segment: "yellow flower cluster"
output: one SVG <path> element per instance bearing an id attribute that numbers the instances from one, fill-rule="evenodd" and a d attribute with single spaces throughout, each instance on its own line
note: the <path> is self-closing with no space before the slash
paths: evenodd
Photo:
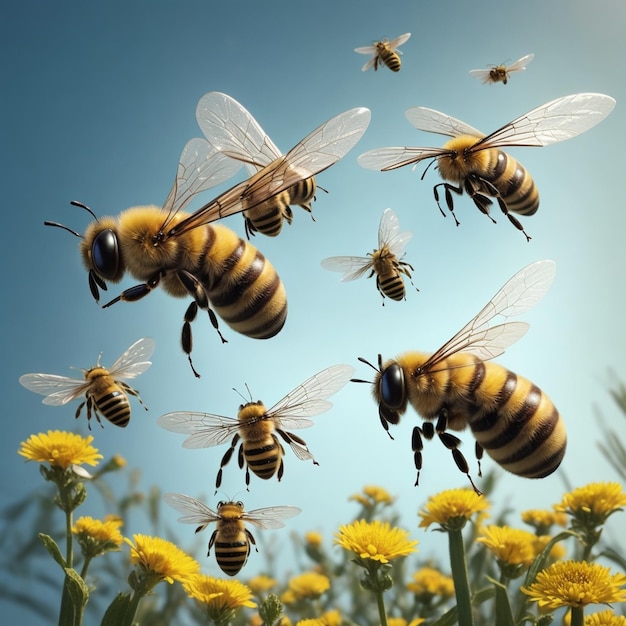
<path id="1" fill-rule="evenodd" d="M 437 569 L 430 567 L 424 567 L 413 574 L 413 580 L 406 585 L 409 590 L 422 602 L 427 603 L 435 597 L 450 598 L 454 595 L 454 583 L 452 578 L 444 575 Z"/>
<path id="2" fill-rule="evenodd" d="M 284 593 L 281 598 L 285 603 L 292 603 L 304 599 L 314 599 L 319 597 L 330 588 L 330 579 L 325 575 L 313 571 L 306 572 L 293 578 L 289 581 L 288 588 Z"/>
<path id="3" fill-rule="evenodd" d="M 486 498 L 470 489 L 458 489 L 446 490 L 430 497 L 424 510 L 417 513 L 422 519 L 418 527 L 428 528 L 432 524 L 436 523 L 446 530 L 462 528 L 471 517 L 478 513 L 483 513 L 490 507 Z"/>
<path id="4" fill-rule="evenodd" d="M 230 580 L 220 579 L 201 574 L 194 574 L 183 581 L 183 586 L 189 596 L 217 612 L 232 611 L 244 607 L 253 608 L 257 605 L 252 600 L 252 592 L 250 588 L 236 580 Z"/>
<path id="5" fill-rule="evenodd" d="M 597 526 L 603 524 L 610 515 L 626 505 L 626 494 L 618 482 L 599 482 L 589 484 L 564 495 L 561 503 L 555 506 L 555 511 L 569 514 L 583 526 Z"/>
<path id="6" fill-rule="evenodd" d="M 96 448 L 90 445 L 93 440 L 93 436 L 83 437 L 73 433 L 56 430 L 45 433 L 40 433 L 36 435 L 31 435 L 26 441 L 21 443 L 21 447 L 17 453 L 29 460 L 45 463 L 49 463 L 53 467 L 58 467 L 65 470 L 73 466 L 78 466 L 85 464 L 92 466 L 97 466 L 99 460 L 103 458 Z"/>

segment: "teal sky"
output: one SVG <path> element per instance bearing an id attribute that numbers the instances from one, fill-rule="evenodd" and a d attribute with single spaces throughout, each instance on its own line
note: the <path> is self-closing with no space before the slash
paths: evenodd
<path id="1" fill-rule="evenodd" d="M 351 363 L 363 379 L 372 375 L 356 358 L 388 358 L 408 350 L 434 351 L 468 321 L 515 272 L 535 260 L 554 259 L 558 276 L 544 300 L 524 318 L 532 329 L 497 361 L 541 386 L 558 407 L 568 427 L 568 451 L 559 473 L 536 483 L 501 473 L 494 499 L 497 509 L 549 508 L 570 485 L 617 478 L 597 449 L 599 412 L 618 429 L 624 425 L 606 390 L 614 376 L 624 379 L 623 291 L 625 282 L 622 137 L 626 136 L 624 61 L 626 57 L 626 6 L 622 1 L 530 0 L 524 3 L 438 1 L 320 1 L 307 5 L 290 2 L 133 2 L 81 3 L 9 2 L 4 5 L 2 25 L 2 166 L 6 223 L 0 236 L 3 255 L 2 393 L 6 412 L 0 459 L 0 501 L 5 506 L 42 484 L 38 469 L 15 454 L 28 435 L 54 428 L 88 433 L 85 421 L 73 422 L 74 407 L 50 408 L 16 382 L 26 371 L 73 375 L 70 366 L 91 368 L 100 352 L 107 366 L 139 337 L 152 336 L 157 342 L 152 367 L 135 382 L 150 412 L 135 404 L 128 429 L 93 425 L 96 446 L 106 458 L 119 452 L 141 473 L 141 485 L 203 497 L 214 507 L 213 484 L 224 448 L 185 450 L 181 436 L 161 430 L 154 422 L 163 412 L 189 410 L 235 416 L 246 386 L 269 407 L 315 372 L 337 363 Z M 283 332 L 269 341 L 250 340 L 221 325 L 229 343 L 223 345 L 204 316 L 194 324 L 194 362 L 203 378 L 194 379 L 178 343 L 186 304 L 157 291 L 142 301 L 101 310 L 91 297 L 73 236 L 42 224 L 52 219 L 83 233 L 90 216 L 68 203 L 79 199 L 100 215 L 116 215 L 132 205 L 162 204 L 171 186 L 181 150 L 190 137 L 202 136 L 195 119 L 196 102 L 208 91 L 224 91 L 245 105 L 284 153 L 325 120 L 355 106 L 369 107 L 373 119 L 363 139 L 343 160 L 321 175 L 312 219 L 296 206 L 293 224 L 275 239 L 258 236 L 252 241 L 273 263 L 288 290 L 289 316 Z M 382 485 L 396 496 L 403 524 L 420 543 L 420 559 L 438 554 L 443 547 L 437 537 L 417 529 L 416 512 L 432 493 L 467 484 L 441 444 L 427 445 L 420 486 L 415 489 L 410 437 L 417 416 L 409 410 L 390 441 L 379 424 L 377 409 L 365 385 L 350 385 L 333 399 L 334 408 L 301 433 L 321 466 L 299 461 L 287 450 L 283 482 L 252 480 L 249 494 L 234 461 L 225 470 L 222 492 L 243 499 L 247 508 L 289 504 L 304 509 L 284 533 L 261 533 L 288 546 L 287 531 L 321 530 L 327 538 L 357 511 L 349 496 L 368 484 Z M 460 227 L 438 213 L 431 189 L 440 180 L 434 167 L 420 180 L 424 166 L 384 174 L 359 168 L 355 158 L 366 150 L 389 145 L 440 146 L 444 138 L 414 130 L 403 116 L 406 108 L 419 105 L 441 110 L 487 133 L 548 100 L 579 92 L 602 92 L 617 99 L 616 109 L 604 122 L 578 138 L 542 149 L 520 148 L 509 151 L 531 172 L 542 198 L 539 212 L 523 221 L 530 243 L 499 215 L 495 226 L 464 197 L 455 201 Z M 405 302 L 382 302 L 371 279 L 346 284 L 319 264 L 330 255 L 364 255 L 376 246 L 379 217 L 388 206 L 398 214 L 402 229 L 414 232 L 405 256 L 415 269 Z M 366 58 L 352 49 L 407 32 L 413 35 L 403 47 L 402 71 L 360 72 Z M 525 72 L 512 75 L 508 85 L 482 85 L 468 70 L 513 61 L 532 51 L 536 56 Z M 168 510 L 166 521 L 190 547 L 192 527 L 175 525 L 176 513 Z M 144 518 L 134 514 L 125 533 L 151 532 Z M 253 553 L 244 574 L 251 576 L 263 568 L 263 554 Z M 235 182 L 231 181 L 196 198 L 192 210 Z M 235 215 L 224 222 L 243 237 L 243 219 Z M 213 559 L 203 559 L 204 544 L 199 556 L 207 573 L 219 574 Z M 11 622 L 34 624 L 44 623 L 21 611 Z M 80 513 L 100 515 L 95 494 Z M 111 297 L 135 283 L 129 278 L 109 288 Z M 464 433 L 464 451 L 473 460 L 471 435 Z M 484 470 L 497 467 L 486 459 Z"/>

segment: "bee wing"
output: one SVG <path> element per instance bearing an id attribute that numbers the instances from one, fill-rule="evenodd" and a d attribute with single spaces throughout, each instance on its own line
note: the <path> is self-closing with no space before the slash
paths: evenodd
<path id="1" fill-rule="evenodd" d="M 285 527 L 283 520 L 293 517 L 301 513 L 301 509 L 293 506 L 272 506 L 253 510 L 243 513 L 242 519 L 255 526 L 262 529 L 275 529 Z"/>
<path id="2" fill-rule="evenodd" d="M 228 95 L 218 92 L 209 92 L 202 97 L 198 103 L 196 111 L 196 118 L 201 129 L 211 145 L 221 152 L 232 158 L 247 164 L 249 172 L 253 173 L 263 168 L 283 155 L 251 114 L 238 102 Z"/>
<path id="3" fill-rule="evenodd" d="M 158 417 L 157 424 L 169 431 L 190 435 L 183 443 L 183 447 L 196 449 L 215 446 L 225 443 L 238 432 L 239 424 L 237 418 L 226 417 L 208 413 L 192 412 L 173 412 Z"/>
<path id="4" fill-rule="evenodd" d="M 534 58 L 534 54 L 530 53 L 522 57 L 506 68 L 507 73 L 519 71 L 525 71 L 526 67 Z"/>
<path id="5" fill-rule="evenodd" d="M 126 379 L 134 378 L 148 369 L 151 365 L 151 361 L 148 360 L 155 350 L 155 341 L 151 338 L 142 338 L 130 346 L 114 363 L 108 371 L 113 378 Z"/>
<path id="6" fill-rule="evenodd" d="M 524 335 L 530 326 L 523 322 L 509 322 L 493 326 L 488 325 L 496 317 L 508 318 L 517 316 L 531 309 L 544 296 L 554 279 L 556 268 L 554 261 L 544 260 L 528 265 L 517 273 L 499 290 L 488 304 L 467 324 L 453 337 L 428 359 L 429 366 L 459 351 L 468 352 L 484 360 L 490 359 L 500 355 L 511 345 Z"/>
<path id="7" fill-rule="evenodd" d="M 220 152 L 204 139 L 195 138 L 186 143 L 180 158 L 176 178 L 163 206 L 163 210 L 171 216 L 184 208 L 196 194 L 219 184 L 232 177 L 240 168 L 240 164 Z"/>
<path id="8" fill-rule="evenodd" d="M 494 82 L 491 77 L 491 73 L 492 69 L 488 68 L 486 69 L 474 69 L 469 71 L 469 74 L 474 77 L 480 79 L 484 83 Z"/>
<path id="9" fill-rule="evenodd" d="M 199 526 L 197 532 L 204 529 L 207 525 L 220 519 L 219 515 L 203 503 L 196 499 L 186 495 L 178 493 L 164 493 L 162 498 L 168 505 L 183 515 L 177 521 L 184 523 L 195 524 Z"/>
<path id="10" fill-rule="evenodd" d="M 388 43 L 389 48 L 399 54 L 402 54 L 402 52 L 398 50 L 399 46 L 403 45 L 410 37 L 412 33 L 406 33 L 397 37 Z"/>
<path id="11" fill-rule="evenodd" d="M 54 406 L 62 406 L 84 394 L 91 384 L 83 379 L 76 379 L 64 376 L 40 373 L 23 374 L 19 379 L 20 384 L 29 390 L 41 395 L 46 396 L 43 401 L 44 404 Z"/>
<path id="12" fill-rule="evenodd" d="M 341 277 L 341 281 L 351 281 L 359 278 L 374 267 L 372 257 L 344 256 L 333 256 L 325 259 L 321 261 L 321 266 L 330 271 L 344 272 L 343 276 Z"/>
<path id="13" fill-rule="evenodd" d="M 370 46 L 359 47 L 355 48 L 354 51 L 360 54 L 377 54 L 377 50 L 375 46 L 373 45 L 368 45 Z"/>
<path id="14" fill-rule="evenodd" d="M 398 218 L 396 214 L 392 209 L 388 208 L 383 213 L 379 227 L 378 239 L 379 249 L 381 249 L 386 245 L 392 253 L 399 257 L 403 254 L 406 246 L 412 237 L 412 232 L 401 232 Z"/>
<path id="15" fill-rule="evenodd" d="M 553 100 L 530 111 L 483 138 L 473 146 L 472 151 L 505 146 L 545 146 L 572 138 L 591 128 L 608 116 L 615 106 L 615 100 L 607 95 L 595 93 L 578 93 Z"/>
<path id="16" fill-rule="evenodd" d="M 418 163 L 423 160 L 434 158 L 448 153 L 450 151 L 439 148 L 425 147 L 387 147 L 370 150 L 360 155 L 357 159 L 358 164 L 366 169 L 385 171 L 396 169 L 405 166 Z"/>
<path id="17" fill-rule="evenodd" d="M 408 108 L 405 112 L 405 117 L 416 129 L 424 131 L 453 137 L 457 137 L 463 135 L 470 135 L 479 138 L 484 137 L 485 134 L 466 123 L 451 116 L 430 108 L 417 106 Z"/>
<path id="18" fill-rule="evenodd" d="M 359 140 L 369 125 L 371 114 L 367 108 L 359 107 L 335 116 L 317 128 L 285 155 L 272 162 L 247 180 L 233 187 L 188 217 L 166 233 L 165 238 L 177 235 L 227 216 L 252 208 L 298 183 L 325 170 L 345 155 Z"/>

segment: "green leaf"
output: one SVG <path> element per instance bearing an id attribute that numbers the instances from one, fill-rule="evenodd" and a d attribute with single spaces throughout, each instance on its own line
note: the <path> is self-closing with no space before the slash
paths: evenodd
<path id="1" fill-rule="evenodd" d="M 514 626 L 514 620 L 506 586 L 491 577 L 486 578 L 494 585 L 495 593 L 495 626 Z"/>
<path id="2" fill-rule="evenodd" d="M 107 609 L 101 621 L 101 626 L 122 626 L 127 624 L 131 625 L 134 618 L 134 612 L 131 607 L 131 593 L 119 593 Z"/>
<path id="3" fill-rule="evenodd" d="M 65 570 L 66 568 L 66 562 L 58 546 L 54 540 L 48 535 L 44 533 L 38 533 L 38 536 L 46 548 L 49 553 L 56 562 Z"/>

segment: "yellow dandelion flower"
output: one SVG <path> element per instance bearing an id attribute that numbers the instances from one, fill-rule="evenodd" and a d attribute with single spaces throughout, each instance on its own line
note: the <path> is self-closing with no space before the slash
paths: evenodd
<path id="1" fill-rule="evenodd" d="M 553 525 L 557 525 L 563 527 L 567 525 L 568 519 L 567 515 L 563 512 L 553 510 L 533 509 L 522 511 L 521 516 L 522 521 L 536 529 L 538 535 L 544 535 L 548 533 Z"/>
<path id="2" fill-rule="evenodd" d="M 50 463 L 51 466 L 65 470 L 70 467 L 85 464 L 92 466 L 97 466 L 99 460 L 103 458 L 96 448 L 90 445 L 93 440 L 93 436 L 84 437 L 70 432 L 56 430 L 30 436 L 26 441 L 21 443 L 21 447 L 17 453 L 29 460 L 45 463 Z"/>
<path id="3" fill-rule="evenodd" d="M 202 574 L 195 574 L 186 580 L 183 584 L 185 590 L 189 596 L 197 600 L 216 613 L 221 613 L 225 611 L 233 611 L 243 607 L 253 608 L 257 606 L 252 600 L 252 593 L 251 589 L 239 581 L 220 579 Z"/>
<path id="4" fill-rule="evenodd" d="M 266 575 L 262 574 L 254 577 L 247 582 L 248 586 L 254 594 L 258 595 L 266 592 L 276 586 L 277 582 L 276 580 Z"/>
<path id="5" fill-rule="evenodd" d="M 429 602 L 435 597 L 450 598 L 454 596 L 454 583 L 452 578 L 443 574 L 437 569 L 430 567 L 424 567 L 413 574 L 413 580 L 406 585 L 409 590 L 421 601 L 425 603 Z"/>
<path id="6" fill-rule="evenodd" d="M 396 558 L 415 552 L 418 541 L 408 541 L 409 532 L 395 527 L 391 527 L 389 523 L 376 520 L 370 522 L 359 520 L 347 525 L 340 526 L 339 532 L 335 534 L 335 543 L 347 550 L 352 551 L 362 559 L 377 561 L 381 563 L 387 563 Z"/>
<path id="7" fill-rule="evenodd" d="M 394 502 L 394 498 L 390 495 L 388 491 L 382 487 L 378 486 L 369 485 L 364 487 L 363 492 L 373 503 L 391 504 Z"/>
<path id="8" fill-rule="evenodd" d="M 426 620 L 425 618 L 415 618 L 409 622 L 408 626 L 422 626 L 420 625 L 427 621 Z"/>
<path id="9" fill-rule="evenodd" d="M 538 555 L 541 553 L 547 544 L 552 538 L 550 535 L 542 535 L 540 536 L 536 536 L 534 544 L 535 554 Z M 556 543 L 551 549 L 549 554 L 550 558 L 554 560 L 558 560 L 563 559 L 566 553 L 566 549 L 562 543 Z"/>
<path id="10" fill-rule="evenodd" d="M 477 513 L 484 513 L 489 506 L 487 499 L 483 496 L 477 494 L 472 490 L 463 488 L 447 490 L 430 497 L 423 511 L 417 513 L 422 519 L 419 526 L 426 528 L 434 523 L 439 523 L 444 530 L 461 529 L 469 519 Z"/>
<path id="11" fill-rule="evenodd" d="M 305 540 L 307 545 L 313 547 L 317 548 L 321 546 L 323 541 L 323 537 L 320 532 L 310 531 L 305 534 Z"/>
<path id="12" fill-rule="evenodd" d="M 327 626 L 323 618 L 309 618 L 307 619 L 299 620 L 296 624 L 296 626 Z"/>
<path id="13" fill-rule="evenodd" d="M 498 526 L 493 525 L 482 528 L 482 536 L 477 539 L 477 542 L 483 543 L 496 558 L 500 563 L 515 566 L 530 566 L 536 555 L 536 551 L 535 547 L 536 537 L 533 533 L 525 530 L 511 528 L 507 526 Z"/>
<path id="14" fill-rule="evenodd" d="M 407 626 L 407 620 L 401 617 L 389 617 L 388 616 L 387 621 L 388 626 Z"/>
<path id="15" fill-rule="evenodd" d="M 324 621 L 324 626 L 340 626 L 342 622 L 341 614 L 339 610 L 331 610 L 323 613 L 322 618 Z"/>
<path id="16" fill-rule="evenodd" d="M 626 576 L 620 573 L 611 575 L 609 569 L 598 564 L 584 561 L 573 561 L 559 561 L 539 572 L 534 583 L 527 587 L 522 586 L 521 590 L 529 596 L 531 600 L 537 602 L 540 610 L 554 610 L 564 606 L 577 607 L 583 607 L 589 604 L 601 604 L 626 601 L 626 589 L 621 588 L 626 584 Z"/>
<path id="17" fill-rule="evenodd" d="M 584 626 L 626 626 L 626 618 L 622 615 L 616 615 L 611 608 L 603 611 L 591 614 L 586 616 L 584 622 Z"/>
<path id="18" fill-rule="evenodd" d="M 303 599 L 315 599 L 319 597 L 330 588 L 330 581 L 327 576 L 312 571 L 306 572 L 291 579 L 288 584 L 288 588 L 283 595 L 283 601 L 288 603 Z"/>
<path id="19" fill-rule="evenodd" d="M 264 621 L 259 614 L 255 614 L 250 618 L 249 622 L 249 626 L 262 626 L 264 625 Z"/>
<path id="20" fill-rule="evenodd" d="M 133 535 L 134 545 L 128 538 L 124 539 L 131 549 L 131 562 L 140 566 L 145 573 L 152 577 L 172 583 L 176 580 L 183 583 L 200 570 L 200 564 L 171 542 L 161 538 L 138 534 Z"/>
<path id="21" fill-rule="evenodd" d="M 567 513 L 573 517 L 582 525 L 586 527 L 602 525 L 610 515 L 626 505 L 626 494 L 618 482 L 597 482 L 578 488 L 563 496 L 562 502 L 554 507 L 556 511 Z"/>
<path id="22" fill-rule="evenodd" d="M 120 518 L 112 516 L 104 521 L 95 519 L 89 516 L 85 516 L 77 519 L 72 529 L 82 550 L 83 554 L 91 558 L 107 551 L 118 550 L 123 542 L 123 538 L 119 529 L 124 524 Z"/>

